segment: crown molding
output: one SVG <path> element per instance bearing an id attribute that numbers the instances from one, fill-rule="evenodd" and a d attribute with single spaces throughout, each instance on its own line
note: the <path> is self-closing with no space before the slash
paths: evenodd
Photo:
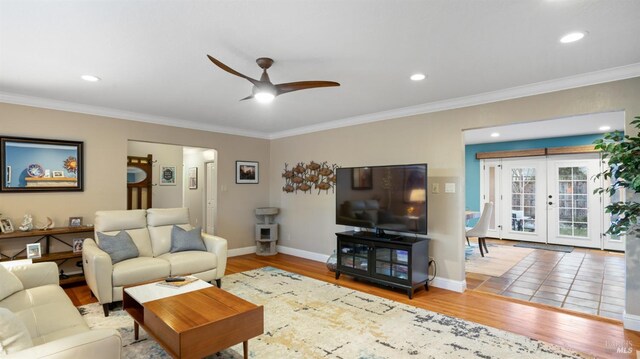
<path id="1" fill-rule="evenodd" d="M 120 110 L 97 106 L 88 105 L 44 98 L 4 92 L 0 91 L 0 102 L 49 109 L 93 115 L 140 122 L 184 128 L 212 132 L 256 138 L 269 139 L 269 134 L 256 131 L 250 131 L 229 127 L 205 124 L 198 122 L 153 115 Z"/>
<path id="2" fill-rule="evenodd" d="M 375 122 L 416 115 L 443 111 L 485 104 L 570 89 L 631 78 L 640 76 L 640 62 L 629 65 L 613 68 L 552 80 L 469 96 L 439 101 L 353 117 L 272 133 L 268 138 L 277 139 L 350 126 Z"/>
<path id="3" fill-rule="evenodd" d="M 125 111 L 103 107 L 4 92 L 0 92 L 0 102 L 87 114 L 176 127 L 264 139 L 277 139 L 316 132 L 416 115 L 468 107 L 536 95 L 592 85 L 626 79 L 640 76 L 640 63 L 628 65 L 552 80 L 469 96 L 439 101 L 347 118 L 289 130 L 269 133 L 222 126 L 147 114 Z"/>

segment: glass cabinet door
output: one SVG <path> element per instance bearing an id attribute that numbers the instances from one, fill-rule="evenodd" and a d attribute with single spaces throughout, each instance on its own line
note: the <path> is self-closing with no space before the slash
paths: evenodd
<path id="1" fill-rule="evenodd" d="M 397 279 L 406 280 L 408 279 L 409 266 L 408 259 L 408 250 L 389 248 L 376 248 L 376 258 L 375 269 L 376 275 L 389 277 Z"/>
<path id="2" fill-rule="evenodd" d="M 368 271 L 368 259 L 369 245 L 363 244 L 346 242 L 341 244 L 339 249 L 341 253 L 340 259 L 341 261 L 340 265 L 357 270 Z"/>

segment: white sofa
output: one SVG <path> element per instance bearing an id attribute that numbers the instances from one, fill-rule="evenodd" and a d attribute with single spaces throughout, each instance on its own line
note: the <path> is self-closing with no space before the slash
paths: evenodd
<path id="1" fill-rule="evenodd" d="M 0 350 L 0 357 L 4 357 L 2 351 L 9 351 L 7 358 L 74 358 L 109 359 L 120 358 L 121 354 L 122 342 L 120 335 L 115 329 L 99 329 L 91 330 L 64 291 L 59 285 L 58 268 L 56 264 L 52 262 L 39 263 L 22 265 L 8 268 L 20 281 L 22 289 L 18 286 L 12 286 L 13 290 L 18 290 L 3 298 L 7 293 L 8 282 L 15 282 L 15 278 L 4 278 L 2 285 L 5 286 L 0 297 L 0 307 L 5 308 L 14 314 L 27 330 L 33 346 L 11 352 L 11 349 Z M 6 329 L 11 325 L 9 320 L 0 324 L 0 328 Z"/>
<path id="2" fill-rule="evenodd" d="M 103 306 L 104 312 L 107 317 L 110 304 L 122 300 L 122 291 L 125 286 L 170 276 L 193 275 L 207 282 L 215 281 L 219 288 L 226 269 L 227 253 L 227 239 L 202 233 L 202 239 L 206 247 L 206 251 L 186 251 L 171 253 L 171 232 L 174 224 L 186 230 L 193 229 L 189 223 L 189 213 L 187 208 L 179 208 L 163 209 L 153 208 L 144 210 L 97 211 L 94 224 L 97 240 L 99 232 L 109 235 L 114 235 L 124 230 L 128 233 L 138 250 L 139 256 L 113 264 L 108 254 L 100 249 L 97 243 L 92 239 L 85 239 L 83 247 L 83 264 L 86 281 L 92 292 Z"/>

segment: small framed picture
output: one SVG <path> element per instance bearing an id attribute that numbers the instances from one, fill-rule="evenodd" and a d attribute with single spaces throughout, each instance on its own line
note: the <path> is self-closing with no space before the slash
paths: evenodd
<path id="1" fill-rule="evenodd" d="M 14 228 L 12 223 L 10 219 L 8 218 L 0 218 L 0 232 L 5 233 L 9 233 L 14 232 Z"/>
<path id="2" fill-rule="evenodd" d="M 45 169 L 44 176 L 44 178 L 50 178 L 52 177 L 51 172 L 51 170 L 49 169 Z"/>
<path id="3" fill-rule="evenodd" d="M 69 217 L 69 227 L 78 227 L 82 226 L 82 223 L 83 217 Z"/>
<path id="4" fill-rule="evenodd" d="M 176 166 L 160 166 L 160 177 L 159 184 L 162 185 L 170 185 L 175 186 L 176 184 Z"/>
<path id="5" fill-rule="evenodd" d="M 75 238 L 77 239 L 73 239 L 73 252 L 76 253 L 80 253 L 82 252 L 83 244 L 84 239 L 82 238 Z"/>
<path id="6" fill-rule="evenodd" d="M 198 169 L 197 167 L 192 167 L 188 169 L 188 183 L 189 189 L 197 189 L 198 185 L 198 181 L 197 177 Z"/>
<path id="7" fill-rule="evenodd" d="M 27 258 L 29 259 L 36 258 L 40 258 L 41 256 L 41 247 L 40 243 L 32 243 L 26 245 Z"/>
<path id="8" fill-rule="evenodd" d="M 255 184 L 259 183 L 259 163 L 251 161 L 236 161 L 236 183 L 241 184 Z"/>
<path id="9" fill-rule="evenodd" d="M 54 178 L 60 178 L 64 177 L 64 175 L 63 171 L 53 170 L 55 171 L 51 171 L 53 179 Z"/>

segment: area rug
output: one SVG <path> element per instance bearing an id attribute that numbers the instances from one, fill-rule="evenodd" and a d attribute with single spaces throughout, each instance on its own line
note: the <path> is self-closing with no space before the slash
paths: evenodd
<path id="1" fill-rule="evenodd" d="M 465 268 L 466 272 L 478 273 L 496 277 L 499 277 L 505 273 L 515 265 L 535 250 L 534 249 L 524 248 L 515 248 L 511 246 L 499 245 L 488 245 L 489 253 L 485 253 L 484 257 L 481 256 L 478 247 L 474 248 L 474 251 L 465 262 Z"/>
<path id="2" fill-rule="evenodd" d="M 270 267 L 231 275 L 222 279 L 223 289 L 258 305 L 264 305 L 265 326 L 264 334 L 249 341 L 250 358 L 366 358 L 370 359 L 399 358 L 585 358 L 581 354 L 546 343 L 463 320 L 443 315 Z M 118 329 L 123 337 L 123 358 L 168 358 L 167 354 L 141 330 L 139 341 L 133 341 L 133 321 L 121 310 L 115 310 L 105 319 L 98 304 L 89 304 L 79 308 L 91 327 L 108 327 Z M 237 345 L 215 355 L 211 358 L 242 358 L 242 345 Z"/>
<path id="3" fill-rule="evenodd" d="M 521 242 L 513 245 L 514 247 L 527 248 L 539 249 L 546 250 L 561 252 L 570 253 L 574 250 L 574 247 L 570 246 L 559 245 L 551 244 L 537 243 Z"/>

